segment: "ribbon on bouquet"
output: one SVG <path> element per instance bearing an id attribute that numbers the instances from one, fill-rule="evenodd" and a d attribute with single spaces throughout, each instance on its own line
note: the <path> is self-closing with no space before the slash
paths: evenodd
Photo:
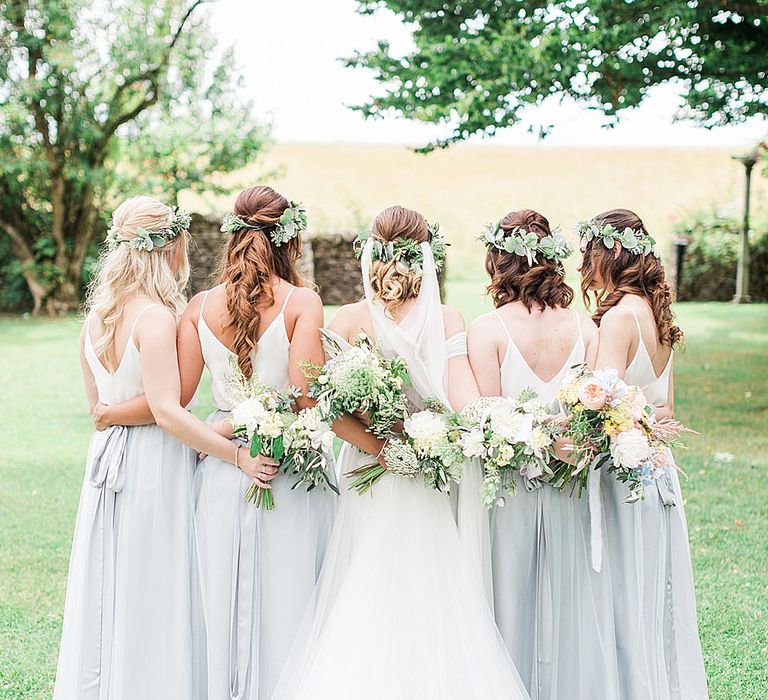
<path id="1" fill-rule="evenodd" d="M 123 467 L 124 456 L 128 433 L 128 429 L 124 426 L 113 426 L 94 434 L 91 444 L 91 462 L 89 470 L 89 485 L 95 488 L 106 488 L 115 493 L 121 492 L 125 483 L 125 475 Z"/>
<path id="2" fill-rule="evenodd" d="M 588 501 L 590 521 L 590 543 L 592 568 L 599 573 L 602 567 L 602 550 L 603 546 L 602 529 L 602 505 L 600 495 L 600 484 L 602 468 L 598 466 L 603 457 L 599 455 L 590 463 L 588 478 Z"/>

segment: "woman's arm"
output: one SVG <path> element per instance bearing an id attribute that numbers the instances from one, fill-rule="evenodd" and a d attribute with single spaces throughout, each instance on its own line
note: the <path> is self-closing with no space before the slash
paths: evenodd
<path id="1" fill-rule="evenodd" d="M 479 318 L 471 325 L 468 336 L 469 363 L 479 390 L 479 394 L 483 396 L 501 396 L 501 363 L 499 355 L 499 348 L 495 333 L 496 329 L 491 326 L 489 316 L 484 316 Z"/>
<path id="2" fill-rule="evenodd" d="M 251 458 L 248 451 L 219 435 L 181 406 L 180 401 L 181 390 L 176 347 L 176 322 L 169 311 L 160 307 L 151 307 L 143 316 L 136 331 L 136 339 L 140 354 L 145 393 L 150 409 L 160 427 L 177 439 L 197 451 L 214 456 L 224 461 L 235 463 L 260 486 L 269 488 L 268 482 L 277 472 L 277 462 L 262 456 Z"/>
<path id="3" fill-rule="evenodd" d="M 630 350 L 633 344 L 633 340 L 637 334 L 637 329 L 632 313 L 620 307 L 613 307 L 603 317 L 600 325 L 598 350 L 594 365 L 596 369 L 611 368 L 618 370 L 619 376 L 623 378 L 627 367 Z"/>
<path id="4" fill-rule="evenodd" d="M 453 409 L 459 411 L 471 402 L 479 398 L 480 392 L 467 354 L 452 357 L 448 360 L 447 375 L 447 383 L 448 399 Z M 451 307 L 445 306 L 443 310 L 446 340 L 465 331 L 466 326 L 463 317 L 459 311 Z"/>
<path id="5" fill-rule="evenodd" d="M 313 407 L 317 402 L 306 395 L 308 380 L 304 372 L 303 363 L 307 362 L 318 365 L 322 365 L 325 359 L 320 330 L 324 324 L 323 306 L 319 295 L 310 289 L 302 288 L 295 291 L 291 299 L 290 310 L 300 309 L 296 319 L 290 343 L 289 358 L 289 377 L 291 385 L 298 387 L 301 391 L 301 395 L 297 400 L 298 409 Z"/>
<path id="6" fill-rule="evenodd" d="M 672 368 L 670 372 L 670 378 L 667 401 L 665 405 L 663 406 L 656 407 L 655 414 L 658 419 L 669 418 L 674 418 L 674 368 Z"/>
<path id="7" fill-rule="evenodd" d="M 382 466 L 386 466 L 382 453 L 386 441 L 380 439 L 367 430 L 365 424 L 355 416 L 347 414 L 335 420 L 332 427 L 337 436 L 360 450 L 376 458 Z M 362 325 L 351 318 L 351 307 L 341 307 L 328 324 L 328 329 L 348 340 L 353 329 L 358 328 Z M 324 355 L 319 363 L 324 363 Z M 355 330 L 355 336 L 359 330 Z"/>
<path id="8" fill-rule="evenodd" d="M 589 368 L 594 368 L 598 356 L 600 339 L 600 334 L 597 326 L 593 320 L 585 314 L 581 314 L 580 320 L 582 331 L 582 335 L 585 345 L 585 356 L 584 361 Z"/>
<path id="9" fill-rule="evenodd" d="M 98 392 L 94 376 L 85 355 L 85 335 L 88 331 L 87 330 L 88 325 L 87 321 L 83 326 L 79 339 L 79 356 L 86 397 L 88 402 L 89 410 L 92 414 L 95 406 L 99 403 L 98 398 Z"/>

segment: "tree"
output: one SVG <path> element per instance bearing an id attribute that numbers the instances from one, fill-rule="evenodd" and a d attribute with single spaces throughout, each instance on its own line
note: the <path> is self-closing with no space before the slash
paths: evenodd
<path id="1" fill-rule="evenodd" d="M 183 176 L 184 187 L 203 188 L 213 175 L 237 168 L 262 147 L 268 131 L 251 118 L 250 105 L 237 99 L 237 81 L 232 78 L 231 55 L 227 54 L 212 73 L 207 65 L 212 48 L 207 20 L 201 7 L 206 0 L 114 0 L 109 3 L 75 0 L 0 0 L 0 238 L 5 235 L 33 297 L 35 312 L 58 313 L 76 308 L 80 301 L 86 256 L 97 229 L 103 234 L 107 216 L 117 197 L 147 190 L 176 197 L 175 177 Z"/>
<path id="2" fill-rule="evenodd" d="M 569 0 L 544 3 L 525 0 L 361 0 L 357 10 L 366 15 L 386 7 L 413 26 L 414 51 L 402 56 L 394 55 L 388 42 L 382 41 L 375 50 L 346 59 L 347 65 L 373 68 L 384 93 L 357 107 L 369 118 L 391 111 L 426 122 L 452 124 L 453 134 L 420 150 L 444 147 L 478 133 L 487 135 L 519 121 L 524 107 L 539 104 L 550 96 L 584 101 L 614 118 L 618 110 L 638 105 L 652 86 L 674 80 L 686 96 L 684 114 L 708 127 L 736 121 L 765 112 L 768 104 L 768 5 L 765 0 L 672 0 L 661 2 L 642 0 Z"/>

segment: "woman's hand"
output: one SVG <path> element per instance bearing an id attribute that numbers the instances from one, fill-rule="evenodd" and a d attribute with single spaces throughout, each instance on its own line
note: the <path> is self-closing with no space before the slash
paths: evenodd
<path id="1" fill-rule="evenodd" d="M 111 423 L 108 418 L 108 413 L 109 407 L 98 401 L 94 406 L 91 412 L 91 416 L 94 427 L 98 431 L 102 431 L 111 426 Z"/>
<path id="2" fill-rule="evenodd" d="M 238 465 L 240 469 L 256 483 L 260 488 L 271 489 L 269 482 L 279 473 L 279 463 L 271 458 L 259 455 L 255 458 L 246 453 L 248 452 L 244 450 L 239 453 Z"/>
<path id="3" fill-rule="evenodd" d="M 573 442 L 569 439 L 564 437 L 559 437 L 555 439 L 553 447 L 555 455 L 558 459 L 564 462 L 575 466 L 577 462 L 575 455 L 575 450 Z"/>
<path id="4" fill-rule="evenodd" d="M 221 419 L 209 423 L 209 425 L 213 431 L 228 439 L 232 439 L 233 427 L 229 419 Z"/>

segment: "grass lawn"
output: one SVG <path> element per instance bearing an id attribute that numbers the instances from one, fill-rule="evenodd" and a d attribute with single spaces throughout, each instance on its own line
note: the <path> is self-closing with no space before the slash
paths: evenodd
<path id="1" fill-rule="evenodd" d="M 689 449 L 679 455 L 688 479 L 683 482 L 696 577 L 701 634 L 713 700 L 764 700 L 768 683 L 768 398 L 768 306 L 733 306 L 725 304 L 687 304 L 678 306 L 679 319 L 687 335 L 687 347 L 676 363 L 677 412 L 683 421 L 701 433 L 688 439 Z M 55 669 L 69 552 L 90 429 L 75 350 L 79 324 L 75 319 L 51 321 L 4 319 L 0 319 L 0 439 L 3 463 L 0 472 L 0 699 L 29 700 L 50 697 Z M 452 283 L 448 297 L 471 318 L 485 308 L 479 284 Z M 716 453 L 730 453 L 732 462 L 716 462 Z M 203 415 L 207 401 L 196 410 Z"/>

